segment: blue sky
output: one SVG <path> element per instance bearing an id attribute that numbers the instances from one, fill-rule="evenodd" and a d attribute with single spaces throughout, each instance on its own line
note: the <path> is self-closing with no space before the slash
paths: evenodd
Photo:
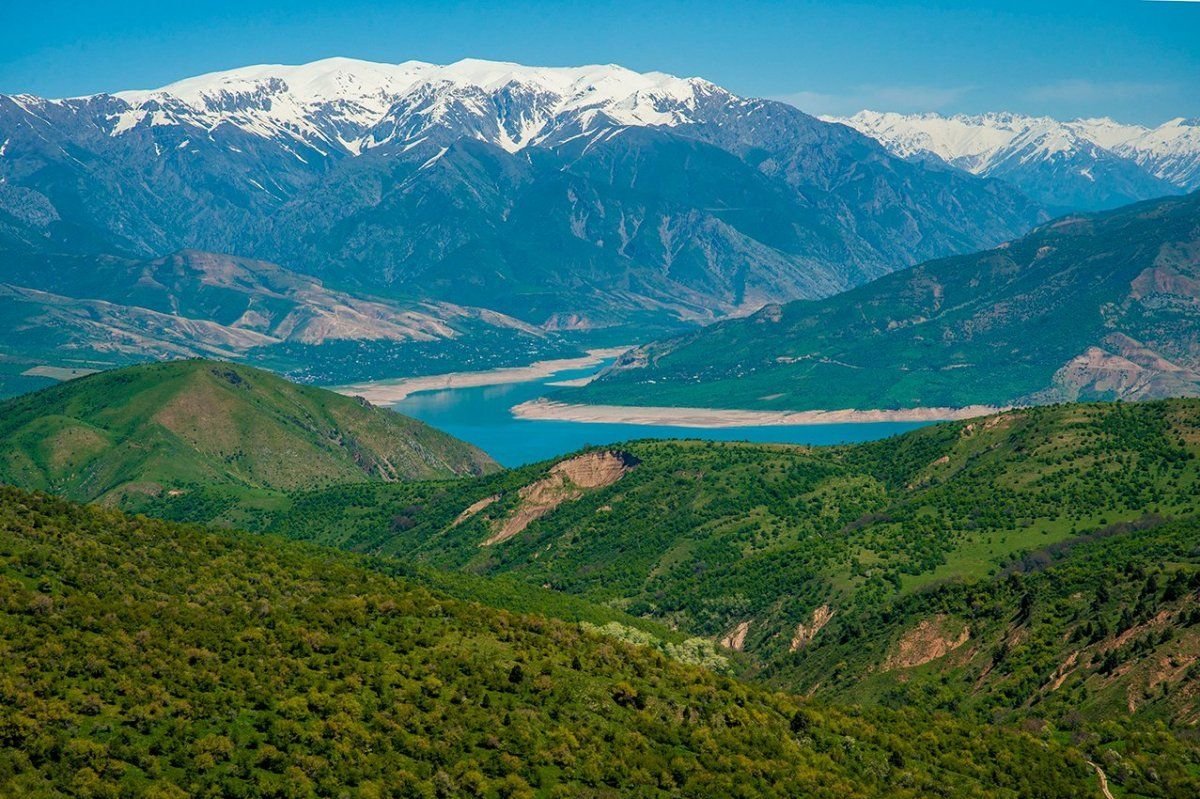
<path id="1" fill-rule="evenodd" d="M 1109 115 L 1124 121 L 1157 123 L 1176 116 L 1200 116 L 1200 2 L 1134 0 L 949 2 L 713 2 L 709 0 L 513 2 L 450 0 L 442 2 L 193 0 L 0 2 L 0 91 L 58 96 L 157 86 L 189 75 L 254 63 L 295 63 L 336 55 L 387 61 L 414 59 L 443 63 L 470 56 L 545 65 L 615 62 L 637 69 L 706 77 L 740 94 L 788 99 L 812 113 L 848 113 L 867 106 L 879 110 L 965 112 L 1008 110 L 1065 117 Z"/>

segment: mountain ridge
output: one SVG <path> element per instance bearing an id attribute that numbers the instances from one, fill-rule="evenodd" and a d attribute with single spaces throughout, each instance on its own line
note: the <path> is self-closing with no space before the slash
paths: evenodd
<path id="1" fill-rule="evenodd" d="M 491 310 L 435 300 L 424 301 L 329 288 L 322 280 L 263 261 L 196 250 L 181 250 L 160 258 L 142 259 L 125 256 L 0 252 L 0 301 L 9 323 L 0 333 L 0 350 L 10 358 L 10 375 L 32 365 L 59 365 L 96 369 L 171 358 L 208 357 L 259 364 L 303 382 L 330 385 L 372 377 L 484 368 L 576 352 L 563 336 Z M 12 377 L 0 376 L 0 393 L 17 388 Z"/>
<path id="2" fill-rule="evenodd" d="M 259 65 L 195 76 L 153 90 L 121 91 L 110 94 L 131 104 L 131 110 L 119 116 L 110 135 L 119 135 L 150 117 L 151 124 L 161 123 L 172 99 L 206 115 L 210 124 L 231 123 L 259 133 L 286 131 L 302 139 L 305 132 L 314 132 L 330 144 L 340 144 L 352 156 L 390 142 L 403 127 L 402 119 L 389 119 L 395 105 L 407 95 L 418 95 L 436 118 L 454 113 L 454 92 L 478 90 L 469 100 L 498 90 L 531 95 L 537 102 L 534 116 L 507 120 L 497 128 L 495 142 L 512 153 L 534 142 L 553 119 L 576 111 L 584 123 L 603 113 L 610 122 L 621 125 L 678 124 L 689 121 L 683 111 L 694 110 L 702 94 L 725 94 L 716 84 L 696 78 L 678 78 L 660 72 L 640 73 L 612 64 L 575 67 L 530 67 L 514 63 L 467 59 L 445 65 L 414 61 L 391 64 L 333 57 L 300 65 Z M 311 105 L 334 104 L 354 113 L 341 119 L 344 123 L 369 129 L 389 120 L 393 135 L 347 140 L 316 127 L 307 131 L 302 127 Z M 406 130 L 408 142 L 420 135 L 420 130 Z M 274 130 L 261 124 L 268 120 L 278 126 Z M 671 102 L 670 111 L 658 107 Z"/>
<path id="3" fill-rule="evenodd" d="M 895 159 L 870 138 L 773 101 L 740 98 L 704 80 L 635 73 L 616 66 L 545 69 L 471 61 L 445 67 L 334 61 L 295 67 L 254 67 L 185 81 L 157 90 L 51 100 L 0 95 L 0 248 L 18 252 L 112 254 L 151 259 L 188 248 L 252 258 L 320 277 L 337 290 L 486 307 L 539 327 L 567 317 L 590 329 L 691 324 L 749 310 L 765 302 L 827 295 L 920 259 L 997 244 L 1045 218 L 1038 205 L 1004 184 Z"/>
<path id="4" fill-rule="evenodd" d="M 1067 210 L 1101 210 L 1136 201 L 1200 188 L 1200 124 L 1178 117 L 1156 127 L 1122 124 L 1106 117 L 1061 121 L 1048 116 L 1032 116 L 1007 112 L 943 115 L 936 113 L 905 114 L 864 110 L 850 117 L 824 119 L 848 125 L 872 137 L 900 157 L 931 157 L 974 174 L 1004 179 L 1048 205 Z"/>
<path id="5" fill-rule="evenodd" d="M 271 262 L 188 249 L 153 259 L 133 259 L 116 256 L 80 256 L 6 253 L 3 269 L 4 284 L 10 291 L 43 292 L 50 297 L 111 304 L 114 308 L 137 309 L 176 318 L 181 326 L 210 323 L 224 329 L 231 338 L 241 332 L 246 338 L 243 348 L 291 342 L 316 345 L 331 341 L 363 341 L 424 342 L 458 337 L 472 322 L 535 338 L 544 337 L 544 332 L 520 321 L 494 312 L 447 303 L 386 300 L 329 289 L 317 278 L 283 269 Z M 151 342 L 131 339 L 126 344 L 114 339 L 106 349 L 160 353 Z M 180 340 L 179 353 L 197 355 L 206 345 L 203 337 L 193 341 Z M 15 324 L 13 334 L 28 332 Z M 189 343 L 201 349 L 187 349 Z"/>

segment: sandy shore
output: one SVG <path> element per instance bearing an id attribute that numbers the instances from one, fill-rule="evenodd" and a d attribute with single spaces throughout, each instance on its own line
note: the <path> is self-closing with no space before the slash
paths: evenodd
<path id="1" fill-rule="evenodd" d="M 960 408 L 925 408 L 886 410 L 759 411 L 698 408 L 648 407 L 567 404 L 538 398 L 513 407 L 512 414 L 521 419 L 552 420 L 592 423 L 614 423 L 709 428 L 791 425 L 817 425 L 839 423 L 905 422 L 922 422 L 966 419 L 1001 412 L 1004 408 L 979 405 Z"/>
<path id="2" fill-rule="evenodd" d="M 459 372 L 425 376 L 365 382 L 333 387 L 333 391 L 350 396 L 360 396 L 377 405 L 385 405 L 398 402 L 417 392 L 447 389 L 485 386 L 539 380 L 559 372 L 595 366 L 626 351 L 629 347 L 608 348 L 588 350 L 584 357 L 540 361 L 524 366 L 469 372 Z"/>

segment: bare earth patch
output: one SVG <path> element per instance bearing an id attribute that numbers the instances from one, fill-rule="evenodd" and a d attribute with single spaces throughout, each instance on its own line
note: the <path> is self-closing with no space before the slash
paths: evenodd
<path id="1" fill-rule="evenodd" d="M 1073 401 L 1086 391 L 1100 394 L 1111 393 L 1124 400 L 1137 400 L 1163 396 L 1195 396 L 1200 390 L 1200 372 L 1186 364 L 1179 364 L 1169 360 L 1153 348 L 1120 333 L 1114 333 L 1104 339 L 1105 348 L 1093 345 L 1071 360 L 1056 372 L 1053 381 L 1066 398 Z"/>
<path id="2" fill-rule="evenodd" d="M 540 398 L 513 406 L 511 411 L 516 418 L 543 420 L 557 420 L 590 423 L 614 423 L 709 428 L 788 425 L 818 425 L 840 423 L 865 423 L 907 421 L 933 421 L 956 420 L 984 416 L 1007 410 L 999 407 L 978 405 L 961 408 L 917 408 L 893 410 L 872 409 L 866 410 L 851 409 L 803 411 L 766 411 L 698 408 L 567 404 Z"/>
<path id="3" fill-rule="evenodd" d="M 472 504 L 458 515 L 450 527 L 456 527 L 469 519 L 496 502 L 501 498 L 501 494 L 495 494 L 484 498 Z"/>
<path id="4" fill-rule="evenodd" d="M 727 648 L 737 651 L 742 651 L 751 623 L 750 621 L 744 621 L 740 623 L 720 641 L 721 645 Z"/>
<path id="5" fill-rule="evenodd" d="M 28 369 L 21 373 L 24 376 L 38 376 L 63 381 L 96 373 L 97 369 L 71 367 L 61 367 L 45 365 L 40 365 Z"/>
<path id="6" fill-rule="evenodd" d="M 939 615 L 922 621 L 902 637 L 883 665 L 883 671 L 889 671 L 920 666 L 942 657 L 964 645 L 970 638 L 970 628 L 945 616 Z"/>
<path id="7" fill-rule="evenodd" d="M 832 619 L 834 612 L 828 604 L 824 604 L 814 610 L 808 624 L 800 623 L 797 627 L 789 648 L 793 652 L 800 650 L 809 644 L 820 630 Z"/>
<path id="8" fill-rule="evenodd" d="M 546 477 L 519 489 L 519 505 L 502 521 L 493 524 L 494 533 L 482 545 L 487 546 L 503 542 L 523 531 L 529 524 L 547 514 L 565 502 L 579 499 L 586 490 L 593 490 L 614 484 L 636 466 L 637 460 L 627 453 L 609 450 L 585 454 L 557 463 Z"/>
<path id="9" fill-rule="evenodd" d="M 1048 689 L 1051 692 L 1058 690 L 1063 684 L 1073 671 L 1078 659 L 1079 652 L 1074 650 L 1067 658 L 1056 670 Z"/>

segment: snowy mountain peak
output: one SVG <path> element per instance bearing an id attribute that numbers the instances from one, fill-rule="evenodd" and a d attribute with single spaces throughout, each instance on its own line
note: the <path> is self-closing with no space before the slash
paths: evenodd
<path id="1" fill-rule="evenodd" d="M 906 157 L 929 152 L 945 161 L 975 174 L 987 174 L 1006 158 L 1050 157 L 1061 154 L 1071 155 L 1086 143 L 1069 128 L 1048 117 L 1030 117 L 1004 112 L 995 112 L 978 115 L 956 115 L 947 117 L 934 113 L 911 115 L 863 111 L 847 119 L 829 119 L 847 124 L 878 140 L 894 152 Z"/>
<path id="2" fill-rule="evenodd" d="M 1175 188 L 1189 190 L 1200 188 L 1200 129 L 1195 120 L 1175 119 L 1155 128 L 1121 123 L 1106 117 L 1067 121 L 1002 112 L 975 115 L 905 114 L 864 111 L 846 119 L 825 118 L 846 124 L 877 140 L 894 153 L 906 157 L 932 155 L 952 165 L 978 175 L 1002 177 L 1013 180 L 1014 173 L 1040 164 L 1043 171 L 1042 180 L 1049 180 L 1048 170 L 1058 170 L 1057 179 L 1063 180 L 1068 172 L 1094 185 L 1097 169 L 1123 173 L 1122 181 L 1143 184 L 1147 192 L 1155 190 L 1147 178 L 1163 182 L 1159 194 Z"/>
<path id="3" fill-rule="evenodd" d="M 263 137 L 289 136 L 313 148 L 339 147 L 351 154 L 390 143 L 414 143 L 453 127 L 511 150 L 546 141 L 555 131 L 570 131 L 573 136 L 600 127 L 631 125 L 675 125 L 694 121 L 704 97 L 729 95 L 707 81 L 655 72 L 639 73 L 613 64 L 572 67 L 530 67 L 514 63 L 467 59 L 443 66 L 416 61 L 388 64 L 344 58 L 331 58 L 300 65 L 257 65 L 188 78 L 154 90 L 118 92 L 114 96 L 129 106 L 113 115 L 111 135 L 120 135 L 141 125 L 195 124 L 212 130 L 225 123 Z"/>
<path id="4" fill-rule="evenodd" d="M 299 101 L 313 102 L 351 99 L 396 94 L 419 79 L 420 75 L 434 69 L 434 65 L 413 61 L 393 65 L 338 57 L 325 59 L 301 65 L 258 65 L 211 73 L 184 79 L 154 90 L 118 92 L 114 95 L 136 106 L 154 99 L 173 98 L 194 107 L 217 105 L 213 101 L 227 95 L 255 94 L 265 89 L 274 94 L 286 94 Z"/>

